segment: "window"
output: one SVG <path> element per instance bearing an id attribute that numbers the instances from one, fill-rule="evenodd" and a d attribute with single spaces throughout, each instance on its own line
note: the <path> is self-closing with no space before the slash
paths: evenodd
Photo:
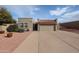
<path id="1" fill-rule="evenodd" d="M 28 25 L 29 24 L 25 23 L 25 27 L 28 27 Z"/>
<path id="2" fill-rule="evenodd" d="M 22 22 L 20 26 L 23 27 L 23 23 Z"/>

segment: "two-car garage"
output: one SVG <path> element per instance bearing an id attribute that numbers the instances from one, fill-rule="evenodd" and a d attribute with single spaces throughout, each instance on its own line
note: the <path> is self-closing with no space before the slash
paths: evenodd
<path id="1" fill-rule="evenodd" d="M 41 31 L 56 31 L 56 26 L 57 24 L 56 20 L 40 20 L 38 23 L 38 30 Z"/>
<path id="2" fill-rule="evenodd" d="M 40 31 L 53 31 L 54 30 L 54 26 L 50 25 L 40 25 L 39 28 Z"/>

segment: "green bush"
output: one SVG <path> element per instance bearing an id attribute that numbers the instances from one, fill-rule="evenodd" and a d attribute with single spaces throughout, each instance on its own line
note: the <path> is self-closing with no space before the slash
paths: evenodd
<path id="1" fill-rule="evenodd" d="M 7 29 L 8 32 L 16 32 L 18 30 L 18 26 L 16 25 L 10 25 Z"/>
<path id="2" fill-rule="evenodd" d="M 26 31 L 22 28 L 19 28 L 18 27 L 17 32 L 23 32 Z"/>
<path id="3" fill-rule="evenodd" d="M 23 32 L 26 31 L 22 28 L 20 28 L 16 25 L 10 25 L 7 29 L 8 32 Z"/>

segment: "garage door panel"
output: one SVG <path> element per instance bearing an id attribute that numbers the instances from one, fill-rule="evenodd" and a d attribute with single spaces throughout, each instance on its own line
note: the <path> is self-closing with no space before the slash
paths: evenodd
<path id="1" fill-rule="evenodd" d="M 40 27 L 40 31 L 53 31 L 53 28 L 55 27 L 48 25 L 49 26 L 45 25 L 41 25 Z"/>

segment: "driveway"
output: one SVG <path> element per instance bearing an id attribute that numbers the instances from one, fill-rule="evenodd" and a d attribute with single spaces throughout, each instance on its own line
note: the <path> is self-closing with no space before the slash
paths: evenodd
<path id="1" fill-rule="evenodd" d="M 32 32 L 32 33 L 29 37 L 25 39 L 23 43 L 18 46 L 13 52 L 30 52 L 31 53 L 32 52 L 39 53 L 37 52 L 42 53 L 47 53 L 60 52 L 64 53 L 64 52 L 68 53 L 75 52 L 79 52 L 79 34 L 74 33 L 70 32 L 62 31 L 54 31 L 56 32 L 52 31 L 36 31 Z"/>

